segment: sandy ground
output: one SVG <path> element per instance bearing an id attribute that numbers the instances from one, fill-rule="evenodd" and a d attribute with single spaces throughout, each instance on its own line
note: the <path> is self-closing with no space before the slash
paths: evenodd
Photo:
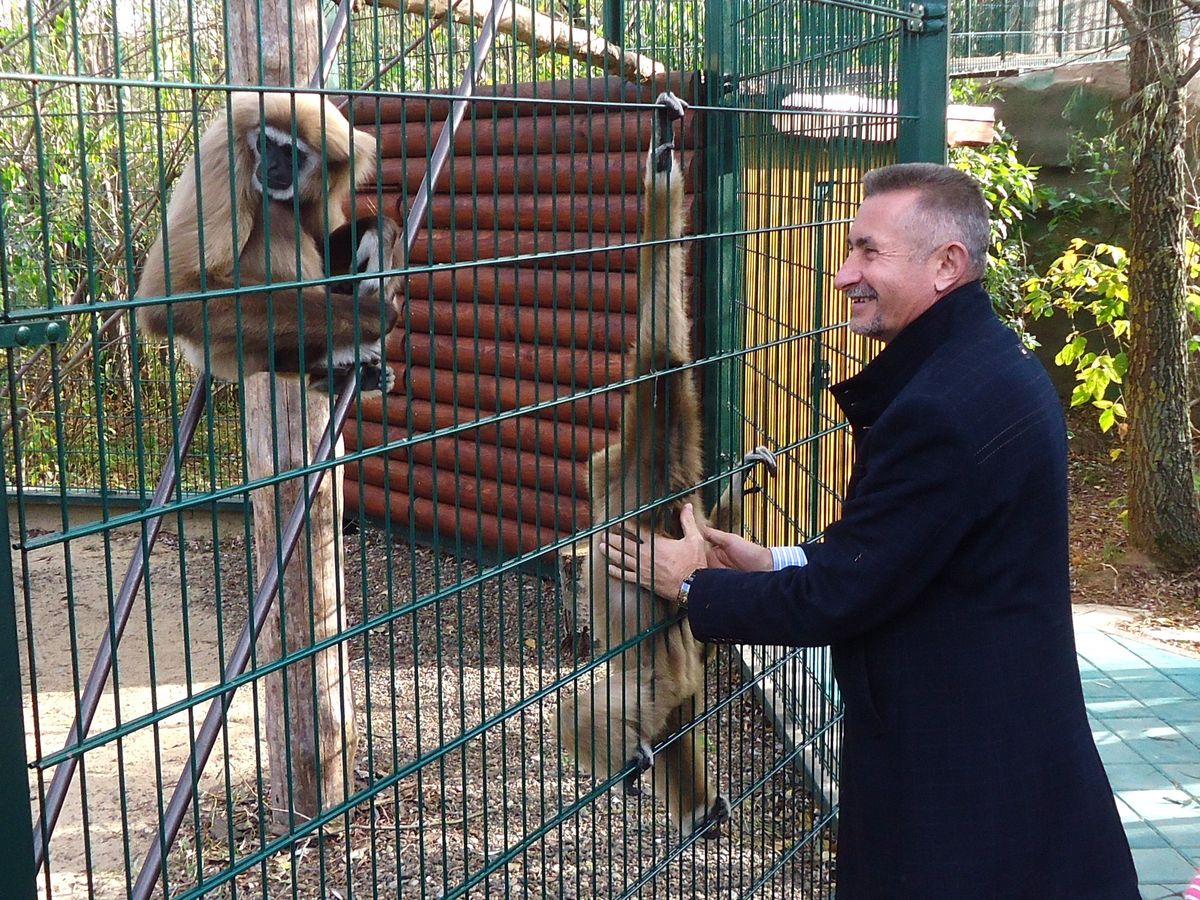
<path id="1" fill-rule="evenodd" d="M 127 860 L 140 861 L 154 836 L 162 783 L 173 786 L 185 763 L 191 743 L 188 716 L 182 712 L 159 723 L 157 729 L 144 728 L 89 751 L 74 780 L 50 846 L 49 897 L 126 897 Z M 37 722 L 37 731 L 26 736 L 29 759 L 61 749 L 76 713 L 73 685 L 87 676 L 73 671 L 72 636 L 77 642 L 80 665 L 89 667 L 108 627 L 110 600 L 139 541 L 135 532 L 125 532 L 106 541 L 99 536 L 72 541 L 69 553 L 58 545 L 15 557 L 17 585 L 28 579 L 28 609 L 19 609 L 18 634 L 27 635 L 26 614 L 32 619 L 37 702 L 28 687 L 28 643 L 23 648 L 27 683 L 24 697 L 27 722 Z M 217 659 L 217 620 L 212 603 L 190 603 L 186 622 L 179 603 L 178 557 L 164 544 L 154 554 L 149 580 L 158 612 L 148 624 L 144 593 L 140 595 L 119 650 L 118 704 L 111 679 L 90 731 L 94 736 L 181 699 L 216 682 L 213 662 Z M 229 715 L 228 744 L 218 748 L 201 784 L 205 790 L 221 790 L 225 771 L 246 779 L 253 774 L 256 760 L 251 694 L 247 690 L 238 694 Z M 189 580 L 199 593 L 213 581 L 211 554 L 189 553 Z M 52 772 L 42 773 L 44 789 L 48 791 Z M 32 792 L 36 811 L 38 784 L 35 776 Z M 196 669 L 188 679 L 188 658 Z M 151 646 L 155 679 L 151 687 Z"/>

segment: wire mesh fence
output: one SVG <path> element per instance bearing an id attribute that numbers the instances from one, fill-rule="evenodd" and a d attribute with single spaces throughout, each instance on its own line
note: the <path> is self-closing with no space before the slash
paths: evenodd
<path id="1" fill-rule="evenodd" d="M 1072 62 L 1095 62 L 1124 58 L 1128 51 L 1128 34 L 1110 4 L 1096 0 L 959 0 L 951 5 L 953 36 L 951 42 L 951 73 L 958 75 L 982 75 L 1059 65 Z"/>
<path id="2" fill-rule="evenodd" d="M 608 5 L 387 3 L 355 9 L 341 37 L 338 6 L 276 2 L 46 0 L 0 11 L 0 282 L 4 303 L 4 471 L 13 548 L 11 594 L 0 593 L 0 663 L 23 707 L 0 712 L 0 744 L 26 756 L 0 787 L 0 809 L 24 860 L 11 881 L 15 898 L 502 896 L 832 897 L 840 705 L 824 649 L 698 648 L 703 688 L 682 699 L 655 740 L 656 772 L 639 780 L 612 736 L 565 737 L 599 702 L 633 708 L 645 684 L 606 688 L 629 671 L 650 672 L 669 623 L 642 608 L 646 598 L 593 599 L 595 537 L 695 495 L 708 504 L 747 472 L 766 489 L 734 505 L 747 535 L 776 545 L 816 538 L 838 512 L 849 442 L 825 389 L 865 359 L 831 290 L 863 170 L 895 159 L 905 11 L 886 5 L 798 0 L 761 6 L 669 0 Z M 659 91 L 670 89 L 689 103 L 672 133 L 681 189 L 677 213 L 647 202 Z M 630 399 L 660 391 L 667 408 L 679 403 L 693 383 L 702 404 L 670 435 L 631 414 Z M 652 462 L 616 507 L 598 507 L 597 476 L 633 453 Z M 353 397 L 337 466 L 313 449 L 339 397 Z M 638 369 L 647 336 L 683 350 Z M 774 478 L 742 459 L 756 445 L 775 451 Z M 596 617 L 626 601 L 633 612 L 617 634 Z M 325 483 L 292 517 L 299 484 L 323 472 Z M 153 493 L 165 460 L 179 466 L 179 485 Z M 190 450 L 176 437 L 192 409 L 201 410 Z M 332 70 L 301 94 L 325 49 Z M 612 766 L 583 766 L 606 741 Z M 729 813 L 709 818 L 718 792 Z"/>

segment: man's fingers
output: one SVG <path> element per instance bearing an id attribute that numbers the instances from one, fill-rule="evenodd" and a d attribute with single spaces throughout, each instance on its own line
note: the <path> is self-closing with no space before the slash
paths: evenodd
<path id="1" fill-rule="evenodd" d="M 644 586 L 640 577 L 638 571 L 626 568 L 616 565 L 610 564 L 607 568 L 609 576 L 614 579 L 635 585 Z"/>
<path id="2" fill-rule="evenodd" d="M 700 536 L 700 531 L 695 520 L 693 507 L 691 503 L 686 503 L 680 513 L 680 522 L 684 537 L 685 538 Z"/>
<path id="3" fill-rule="evenodd" d="M 629 540 L 636 544 L 641 544 L 645 542 L 641 536 L 623 525 L 620 525 L 609 530 L 609 535 L 618 537 Z"/>
<path id="4" fill-rule="evenodd" d="M 722 547 L 729 543 L 730 539 L 735 536 L 730 533 L 705 525 L 701 530 L 702 537 L 710 544 L 714 546 Z"/>
<path id="5" fill-rule="evenodd" d="M 643 574 L 650 578 L 650 566 L 648 553 L 644 555 L 636 551 L 632 553 L 626 552 L 614 545 L 606 542 L 601 542 L 598 548 L 601 553 L 609 562 L 609 570 L 611 575 L 616 570 L 626 573 L 628 577 L 622 576 L 622 580 L 640 582 Z"/>

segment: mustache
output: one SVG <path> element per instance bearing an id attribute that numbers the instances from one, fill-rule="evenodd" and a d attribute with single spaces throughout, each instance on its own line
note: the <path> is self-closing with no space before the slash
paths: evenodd
<path id="1" fill-rule="evenodd" d="M 847 296 L 853 300 L 866 299 L 873 300 L 878 299 L 878 295 L 874 290 L 859 289 L 847 291 Z"/>

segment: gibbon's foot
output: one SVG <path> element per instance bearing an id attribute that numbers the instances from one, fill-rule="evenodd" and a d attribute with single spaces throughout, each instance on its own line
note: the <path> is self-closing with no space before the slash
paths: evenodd
<path id="1" fill-rule="evenodd" d="M 671 92 L 662 92 L 656 100 L 656 106 L 652 144 L 654 172 L 661 174 L 669 172 L 673 163 L 672 153 L 675 147 L 673 125 L 677 119 L 682 119 L 687 108 L 686 103 Z"/>
<path id="2" fill-rule="evenodd" d="M 636 753 L 626 764 L 633 767 L 633 771 L 627 774 L 624 781 L 625 795 L 630 796 L 642 796 L 640 781 L 640 776 L 653 766 L 653 751 L 650 745 L 644 741 L 639 743 Z"/>
<path id="3" fill-rule="evenodd" d="M 696 823 L 694 830 L 698 831 L 703 839 L 708 840 L 714 839 L 719 836 L 719 827 L 729 820 L 731 811 L 729 801 L 722 796 L 718 796 L 716 800 L 700 821 Z"/>
<path id="4" fill-rule="evenodd" d="M 771 477 L 775 477 L 778 469 L 777 456 L 766 446 L 759 445 L 743 457 L 743 464 L 757 463 L 761 465 Z M 742 493 L 745 497 L 763 490 L 763 486 L 752 482 L 754 469 L 747 474 Z"/>
<path id="5" fill-rule="evenodd" d="M 395 374 L 389 367 L 378 361 L 363 361 L 357 368 L 357 379 L 355 377 L 355 365 L 337 366 L 320 376 L 313 375 L 309 383 L 309 390 L 321 393 L 328 393 L 332 382 L 335 393 L 339 394 L 344 390 L 354 388 L 356 380 L 359 392 L 388 392 L 395 384 Z"/>
<path id="6" fill-rule="evenodd" d="M 365 363 L 360 366 L 358 380 L 359 390 L 364 392 L 371 391 L 377 391 L 381 393 L 387 393 L 395 384 L 395 374 L 389 367 L 381 363 Z"/>

